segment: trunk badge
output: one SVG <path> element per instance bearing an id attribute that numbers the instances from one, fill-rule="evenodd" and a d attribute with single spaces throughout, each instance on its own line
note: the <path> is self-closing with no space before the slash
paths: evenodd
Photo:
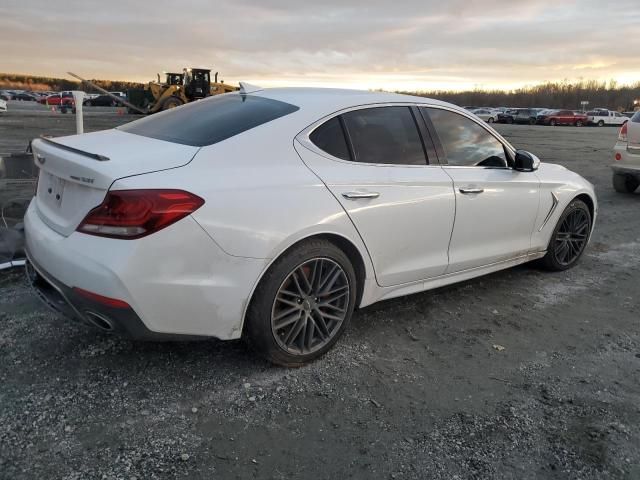
<path id="1" fill-rule="evenodd" d="M 43 156 L 39 154 L 36 154 L 36 157 L 38 161 L 40 164 L 44 164 L 46 160 L 47 159 Z"/>

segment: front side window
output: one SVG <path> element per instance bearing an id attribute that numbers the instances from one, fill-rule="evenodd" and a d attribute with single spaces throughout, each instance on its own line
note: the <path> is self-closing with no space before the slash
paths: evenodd
<path id="1" fill-rule="evenodd" d="M 426 109 L 442 145 L 448 164 L 454 166 L 508 167 L 508 163 L 503 144 L 480 125 L 464 116 L 447 110 L 431 108 Z"/>
<path id="2" fill-rule="evenodd" d="M 426 157 L 415 120 L 409 107 L 399 106 L 390 106 L 355 110 L 342 115 L 347 132 L 352 144 L 355 161 L 366 163 L 412 165 L 426 165 Z"/>
<path id="3" fill-rule="evenodd" d="M 636 123 L 640 123 L 640 110 L 639 110 L 634 113 L 634 115 L 630 118 L 631 122 Z"/>

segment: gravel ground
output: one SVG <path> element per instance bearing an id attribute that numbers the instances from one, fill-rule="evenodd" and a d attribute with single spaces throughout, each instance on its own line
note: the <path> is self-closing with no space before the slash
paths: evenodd
<path id="1" fill-rule="evenodd" d="M 527 265 L 442 289 L 386 301 L 357 312 L 343 340 L 324 358 L 306 367 L 291 370 L 274 367 L 256 358 L 241 342 L 139 343 L 108 336 L 58 319 L 42 307 L 23 284 L 22 272 L 0 273 L 0 479 L 311 478 L 486 479 L 561 479 L 640 478 L 640 323 L 638 319 L 640 283 L 640 195 L 623 196 L 612 191 L 609 167 L 616 129 L 504 125 L 496 127 L 516 146 L 536 152 L 543 160 L 567 165 L 596 185 L 601 210 L 591 245 L 577 268 L 564 273 L 547 273 Z M 24 148 L 28 139 L 43 134 L 73 133 L 73 116 L 16 108 L 0 118 L 0 152 Z M 89 114 L 85 130 L 106 128 L 131 119 L 107 110 Z"/>

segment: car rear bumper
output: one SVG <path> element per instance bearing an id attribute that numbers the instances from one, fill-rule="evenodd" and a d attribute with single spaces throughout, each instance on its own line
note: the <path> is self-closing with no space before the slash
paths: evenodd
<path id="1" fill-rule="evenodd" d="M 36 295 L 47 307 L 66 318 L 98 329 L 105 332 L 112 333 L 138 340 L 191 340 L 209 338 L 205 336 L 195 336 L 154 332 L 148 329 L 134 310 L 130 307 L 111 307 L 96 301 L 92 301 L 56 279 L 30 259 L 25 262 L 25 270 L 28 282 Z"/>
<path id="2" fill-rule="evenodd" d="M 611 165 L 612 170 L 617 174 L 630 175 L 640 179 L 640 148 L 635 148 L 630 151 L 626 142 L 618 142 L 614 147 L 614 160 L 616 155 L 620 154 L 620 160 L 615 160 L 615 163 Z"/>
<path id="3" fill-rule="evenodd" d="M 32 281 L 40 298 L 50 307 L 66 316 L 92 325 L 101 324 L 101 320 L 112 324 L 106 330 L 139 339 L 163 339 L 201 337 L 213 337 L 221 339 L 233 339 L 241 336 L 244 309 L 253 287 L 266 265 L 267 260 L 234 257 L 224 253 L 190 216 L 159 232 L 139 240 L 119 240 L 97 237 L 75 232 L 66 237 L 52 230 L 41 219 L 33 201 L 24 217 L 26 249 L 31 267 L 39 274 Z M 121 302 L 130 308 L 113 308 L 79 295 L 78 289 Z"/>

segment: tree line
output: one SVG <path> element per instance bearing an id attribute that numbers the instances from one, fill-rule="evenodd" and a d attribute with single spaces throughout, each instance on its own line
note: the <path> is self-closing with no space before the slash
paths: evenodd
<path id="1" fill-rule="evenodd" d="M 614 80 L 609 81 L 583 80 L 576 82 L 565 81 L 558 82 L 548 82 L 512 90 L 488 90 L 479 88 L 468 91 L 438 90 L 434 91 L 398 92 L 438 99 L 463 106 L 494 107 L 506 106 L 511 107 L 536 107 L 572 109 L 581 109 L 581 101 L 589 101 L 587 109 L 602 107 L 620 111 L 630 111 L 640 106 L 640 81 L 630 85 L 620 85 Z M 0 73 L 0 89 L 15 89 L 39 91 L 85 90 L 91 92 L 91 87 L 81 88 L 81 82 L 67 79 L 38 76 Z M 90 80 L 108 91 L 125 91 L 131 88 L 140 88 L 144 85 L 135 82 L 104 80 Z"/>
<path id="2" fill-rule="evenodd" d="M 602 107 L 620 111 L 631 111 L 640 106 L 640 81 L 630 85 L 620 85 L 614 80 L 609 81 L 584 80 L 576 82 L 563 81 L 559 82 L 549 82 L 507 91 L 476 89 L 468 91 L 452 91 L 440 90 L 436 91 L 400 92 L 437 99 L 463 106 L 494 107 L 506 106 L 511 107 L 531 107 L 569 109 L 576 110 L 581 109 L 581 101 L 589 101 L 587 109 Z"/>
<path id="3" fill-rule="evenodd" d="M 0 89 L 11 89 L 35 91 L 53 91 L 76 90 L 92 91 L 93 89 L 87 85 L 85 89 L 81 86 L 81 82 L 69 79 L 17 74 L 0 73 Z M 135 82 L 119 81 L 92 79 L 91 82 L 109 91 L 125 91 L 131 88 L 142 88 L 143 84 Z"/>

